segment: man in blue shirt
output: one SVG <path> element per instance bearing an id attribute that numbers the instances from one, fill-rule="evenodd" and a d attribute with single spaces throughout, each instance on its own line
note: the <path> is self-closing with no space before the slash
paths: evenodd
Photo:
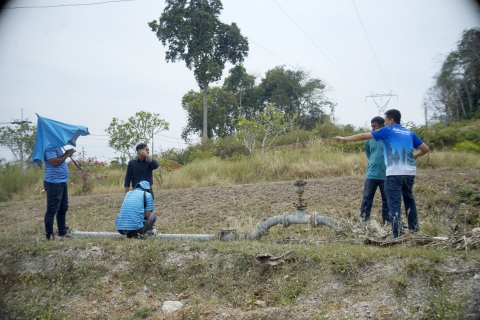
<path id="1" fill-rule="evenodd" d="M 416 232 L 419 230 L 417 209 L 413 194 L 413 186 L 416 173 L 416 159 L 428 153 L 430 148 L 413 132 L 401 126 L 401 112 L 395 109 L 392 109 L 385 112 L 385 126 L 378 131 L 367 133 L 363 133 L 346 137 L 334 137 L 334 139 L 341 141 L 361 141 L 374 138 L 383 142 L 384 156 L 386 167 L 386 174 L 385 189 L 387 196 L 389 211 L 389 217 L 392 224 L 392 230 L 394 238 L 404 234 L 403 225 L 401 214 L 401 201 L 403 196 L 403 200 L 408 222 L 408 228 L 410 232 Z M 414 149 L 420 150 L 414 155 Z"/>
<path id="2" fill-rule="evenodd" d="M 46 151 L 44 154 L 45 167 L 44 186 L 47 198 L 47 206 L 44 220 L 47 240 L 54 239 L 54 233 L 53 228 L 55 217 L 56 216 L 59 237 L 67 237 L 69 227 L 66 224 L 66 213 L 68 210 L 68 189 L 67 184 L 69 176 L 69 170 L 65 161 L 67 158 L 72 156 L 75 150 L 72 148 L 63 153 L 59 148 L 51 151 Z"/>
<path id="3" fill-rule="evenodd" d="M 116 228 L 119 233 L 127 236 L 127 238 L 137 237 L 153 229 L 153 226 L 156 220 L 156 215 L 152 212 L 154 209 L 153 198 L 150 192 L 150 184 L 146 181 L 142 181 L 138 183 L 134 189 L 126 194 L 118 217 L 115 221 Z"/>
<path id="4" fill-rule="evenodd" d="M 151 187 L 153 184 L 153 170 L 157 169 L 159 166 L 158 162 L 149 155 L 149 149 L 147 145 L 143 143 L 139 143 L 136 147 L 138 157 L 129 161 L 127 168 L 124 185 L 125 189 L 125 193 L 129 192 L 130 186 L 135 187 L 139 182 L 144 180 L 149 182 L 150 186 L 150 192 L 153 198 L 154 196 L 153 191 Z"/>
<path id="5" fill-rule="evenodd" d="M 386 170 L 384 158 L 382 141 L 377 141 L 373 139 L 365 140 L 365 152 L 369 161 L 367 166 L 366 175 L 366 179 L 364 184 L 363 197 L 360 210 L 361 223 L 366 222 L 370 219 L 370 215 L 374 198 L 377 188 L 380 190 L 382 201 L 382 223 L 389 222 L 387 198 L 384 188 L 384 184 L 386 177 Z M 384 127 L 384 119 L 378 116 L 371 119 L 371 125 L 372 131 L 376 131 L 383 127 Z"/>

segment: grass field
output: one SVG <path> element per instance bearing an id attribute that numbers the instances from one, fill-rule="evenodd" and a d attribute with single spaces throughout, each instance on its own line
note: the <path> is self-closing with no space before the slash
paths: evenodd
<path id="1" fill-rule="evenodd" d="M 304 197 L 308 205 L 306 212 L 309 216 L 314 212 L 334 219 L 341 227 L 339 232 L 324 226 L 315 228 L 309 224 L 272 227 L 269 233 L 256 240 L 218 241 L 203 242 L 183 240 L 88 238 L 79 237 L 50 243 L 44 239 L 43 222 L 45 200 L 39 175 L 10 197 L 10 201 L 0 203 L 0 309 L 5 319 L 331 319 L 479 319 L 480 255 L 478 245 L 461 249 L 425 247 L 410 241 L 395 246 L 381 247 L 363 244 L 366 238 L 378 239 L 390 231 L 378 226 L 381 206 L 378 193 L 375 199 L 372 225 L 355 229 L 362 193 L 366 161 L 362 154 L 346 154 L 327 150 L 319 144 L 293 152 L 284 150 L 234 161 L 210 160 L 195 162 L 175 171 L 157 175 L 155 186 L 155 212 L 158 217 L 156 228 L 163 234 L 214 234 L 224 229 L 235 229 L 240 236 L 255 230 L 258 223 L 277 215 L 296 213 L 291 204 L 297 200 L 292 183 L 296 178 L 307 181 Z M 478 211 L 480 204 L 480 167 L 478 157 L 467 153 L 442 152 L 420 158 L 414 192 L 418 205 L 421 234 L 427 237 L 438 236 L 451 237 L 461 235 L 479 226 Z M 78 196 L 76 186 L 72 186 L 67 225 L 82 231 L 116 231 L 113 223 L 123 199 L 122 172 L 113 171 L 89 194 Z M 293 252 L 275 267 L 262 262 L 257 257 L 262 254 L 280 256 L 289 251 Z M 173 313 L 162 312 L 163 302 L 181 301 L 184 307 Z"/>

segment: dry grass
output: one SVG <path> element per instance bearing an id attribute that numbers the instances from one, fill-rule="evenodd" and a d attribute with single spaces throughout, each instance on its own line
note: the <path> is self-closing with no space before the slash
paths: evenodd
<path id="1" fill-rule="evenodd" d="M 208 242 L 77 238 L 58 242 L 46 242 L 43 238 L 43 219 L 45 199 L 0 203 L 0 308 L 5 318 L 48 319 L 215 319 L 325 319 L 403 319 L 455 319 L 480 314 L 475 298 L 478 287 L 471 272 L 480 266 L 479 250 L 433 249 L 402 244 L 388 249 L 362 245 L 368 230 L 352 230 L 348 233 L 337 233 L 326 227 L 314 228 L 309 225 L 276 226 L 270 229 L 270 233 L 256 241 Z M 214 234 L 222 229 L 235 229 L 241 234 L 252 232 L 261 221 L 284 212 L 295 213 L 292 204 L 296 199 L 291 179 L 276 182 L 238 183 L 222 181 L 225 171 L 241 164 L 219 162 L 216 171 L 204 166 L 205 180 L 212 186 L 191 188 L 193 181 L 179 189 L 171 186 L 166 178 L 160 190 L 157 184 L 155 203 L 158 219 L 157 228 L 163 233 L 177 233 Z M 472 218 L 478 210 L 475 194 L 480 188 L 480 168 L 419 170 L 414 190 L 419 208 L 421 231 L 426 234 L 447 236 L 472 229 L 477 222 Z M 308 180 L 304 197 L 308 203 L 307 214 L 317 211 L 338 221 L 353 224 L 357 223 L 364 178 L 363 174 L 352 171 L 359 156 L 344 157 L 344 174 L 355 172 L 353 176 L 329 177 L 329 168 L 339 159 L 318 153 L 317 160 L 306 157 L 314 165 L 325 166 L 326 177 L 294 176 Z M 123 188 L 116 187 L 107 194 L 71 197 L 67 223 L 81 231 L 115 231 L 113 222 L 123 199 Z M 276 256 L 291 250 L 294 254 L 281 265 L 274 267 L 259 262 L 255 257 L 263 252 Z M 286 160 L 284 165 L 273 157 L 275 172 L 307 170 L 304 164 Z M 179 300 L 186 305 L 181 311 L 169 315 L 161 311 L 162 301 Z M 380 220 L 380 203 L 378 194 L 375 199 L 373 219 Z M 452 270 L 462 270 L 466 273 L 448 273 Z"/>

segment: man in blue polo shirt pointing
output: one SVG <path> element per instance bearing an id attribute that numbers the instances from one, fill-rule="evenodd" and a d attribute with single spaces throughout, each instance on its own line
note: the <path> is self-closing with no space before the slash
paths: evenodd
<path id="1" fill-rule="evenodd" d="M 385 126 L 379 130 L 368 133 L 363 133 L 346 137 L 333 137 L 339 141 L 361 141 L 370 139 L 381 140 L 383 144 L 386 173 L 385 190 L 387 197 L 389 212 L 389 217 L 392 224 L 392 230 L 394 238 L 404 234 L 403 225 L 401 214 L 401 204 L 402 196 L 408 223 L 408 228 L 410 232 L 415 232 L 419 231 L 418 216 L 415 200 L 413 196 L 413 188 L 416 172 L 416 159 L 428 153 L 430 148 L 413 132 L 405 128 L 400 124 L 401 118 L 401 112 L 395 109 L 392 109 L 385 112 Z M 418 153 L 414 154 L 414 149 L 419 149 Z"/>

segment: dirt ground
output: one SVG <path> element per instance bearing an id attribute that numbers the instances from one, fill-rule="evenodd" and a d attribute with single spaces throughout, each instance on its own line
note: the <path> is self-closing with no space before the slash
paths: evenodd
<path id="1" fill-rule="evenodd" d="M 413 282 L 409 284 L 413 289 L 399 299 L 390 288 L 382 293 L 377 282 L 379 274 L 396 274 L 399 270 L 398 261 L 391 265 L 380 263 L 369 268 L 362 277 L 353 280 L 363 282 L 372 289 L 352 290 L 341 277 L 334 277 L 314 294 L 299 296 L 293 305 L 286 307 L 267 307 L 261 301 L 250 310 L 241 309 L 231 305 L 195 305 L 189 298 L 180 299 L 176 294 L 170 293 L 171 300 L 180 300 L 184 305 L 178 313 L 168 314 L 160 311 L 162 304 L 168 295 L 157 296 L 146 288 L 130 298 L 118 299 L 121 286 L 111 275 L 113 269 L 127 267 L 119 261 L 100 281 L 111 286 L 108 295 L 101 299 L 92 301 L 80 295 L 62 303 L 69 306 L 74 319 L 115 319 L 120 318 L 135 319 L 132 312 L 140 305 L 158 310 L 149 319 L 362 319 L 422 319 L 422 311 L 429 289 L 427 285 Z M 158 217 L 157 229 L 164 234 L 192 233 L 199 234 L 214 234 L 222 229 L 234 229 L 240 234 L 246 234 L 255 230 L 257 224 L 273 216 L 295 211 L 291 204 L 299 198 L 294 192 L 293 181 L 279 182 L 177 190 L 169 190 L 164 186 L 155 188 L 155 212 Z M 422 170 L 417 174 L 415 191 L 421 228 L 430 230 L 438 229 L 439 235 L 448 236 L 455 230 L 471 230 L 475 225 L 468 223 L 478 211 L 478 206 L 473 203 L 454 201 L 459 189 L 467 185 L 477 191 L 480 184 L 480 169 L 458 169 L 454 170 Z M 343 223 L 356 224 L 362 196 L 364 176 L 307 180 L 303 197 L 308 205 L 306 211 L 309 215 L 314 211 Z M 119 187 L 119 194 L 71 197 L 68 224 L 81 231 L 103 231 L 116 232 L 113 224 L 124 195 Z M 476 272 L 459 272 L 453 281 L 452 296 L 463 290 L 469 293 L 462 319 L 474 320 L 480 318 L 480 261 L 451 258 L 442 266 L 446 272 L 464 270 Z M 26 224 L 25 228 L 41 237 L 45 200 L 20 203 L 0 203 L 0 233 L 6 233 L 12 220 Z M 312 230 L 310 226 L 289 228 L 277 226 L 266 238 L 273 241 L 292 235 L 302 241 L 342 241 L 331 229 Z M 105 254 L 103 247 L 93 244 L 81 249 L 70 246 L 58 249 L 64 254 L 74 256 L 78 259 L 104 259 Z M 13 268 L 24 272 L 40 273 L 49 268 L 49 257 L 25 256 Z M 6 266 L 5 249 L 0 251 L 0 269 L 4 275 L 13 271 Z M 377 191 L 372 218 L 380 222 L 380 197 Z M 191 252 L 171 258 L 180 261 L 190 260 Z M 202 252 L 197 252 L 195 257 L 201 259 Z M 414 304 L 417 310 L 408 310 Z"/>

